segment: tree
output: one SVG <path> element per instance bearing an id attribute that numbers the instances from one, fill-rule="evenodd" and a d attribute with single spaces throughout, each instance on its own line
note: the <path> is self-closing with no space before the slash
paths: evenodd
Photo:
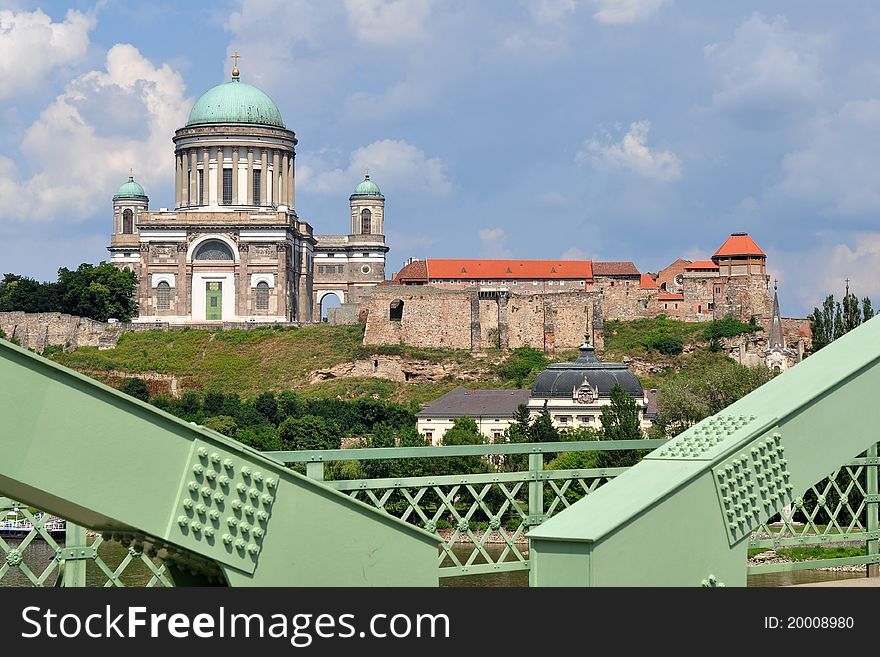
<path id="1" fill-rule="evenodd" d="M 300 418 L 287 418 L 281 424 L 278 430 L 278 434 L 285 448 L 293 450 L 310 450 L 339 449 L 341 445 L 341 440 L 338 429 L 335 425 L 321 417 L 310 415 L 306 415 Z"/>
<path id="2" fill-rule="evenodd" d="M 149 402 L 150 394 L 148 387 L 145 381 L 138 378 L 131 377 L 126 379 L 120 389 L 122 392 L 145 402 Z"/>
<path id="3" fill-rule="evenodd" d="M 535 418 L 528 430 L 529 442 L 555 442 L 560 440 L 559 432 L 553 424 L 547 405 L 546 401 L 539 416 Z"/>
<path id="4" fill-rule="evenodd" d="M 860 307 L 858 298 L 848 289 L 841 303 L 835 303 L 833 295 L 828 295 L 823 303 L 822 309 L 815 308 L 809 317 L 812 333 L 812 349 L 814 353 L 873 317 L 874 313 L 870 298 L 865 296 Z"/>
<path id="5" fill-rule="evenodd" d="M 255 398 L 254 403 L 255 410 L 268 422 L 274 425 L 278 425 L 278 405 L 274 392 L 268 391 L 262 393 Z"/>
<path id="6" fill-rule="evenodd" d="M 635 401 L 621 386 L 616 384 L 610 392 L 610 404 L 603 406 L 601 418 L 602 429 L 600 435 L 601 440 L 635 440 L 642 439 L 643 435 L 640 424 L 638 406 Z M 625 451 L 607 451 L 597 452 L 595 459 L 596 467 L 604 468 L 615 467 L 625 467 L 636 464 L 649 450 L 627 450 Z"/>
<path id="7" fill-rule="evenodd" d="M 486 443 L 485 439 L 481 433 L 475 420 L 469 417 L 460 417 L 455 419 L 451 428 L 446 431 L 442 438 L 442 445 L 458 445 L 481 444 Z"/>
<path id="8" fill-rule="evenodd" d="M 658 409 L 660 426 L 666 435 L 675 435 L 703 419 L 717 413 L 769 380 L 775 375 L 775 371 L 762 367 L 750 368 L 728 360 L 724 360 L 707 368 L 699 373 L 686 376 L 680 375 L 664 380 L 658 390 Z"/>
<path id="9" fill-rule="evenodd" d="M 229 437 L 235 437 L 238 430 L 237 423 L 233 417 L 221 415 L 207 417 L 203 422 L 204 426 Z"/>
<path id="10" fill-rule="evenodd" d="M 58 273 L 57 293 L 59 305 L 58 310 L 65 313 L 105 321 L 112 317 L 122 321 L 129 321 L 137 313 L 137 303 L 135 299 L 136 277 L 132 271 L 118 269 L 109 263 L 103 262 L 97 265 L 81 264 L 74 272 L 62 267 Z"/>

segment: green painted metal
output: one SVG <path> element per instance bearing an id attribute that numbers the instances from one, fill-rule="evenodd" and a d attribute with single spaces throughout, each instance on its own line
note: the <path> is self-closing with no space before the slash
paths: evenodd
<path id="1" fill-rule="evenodd" d="M 829 468 L 855 458 L 875 443 L 880 412 L 873 395 L 880 384 L 880 320 L 871 320 L 711 418 L 690 428 L 606 486 L 529 532 L 532 566 L 529 579 L 535 586 L 627 586 L 664 585 L 697 586 L 711 577 L 726 585 L 744 586 L 746 582 L 746 551 L 750 535 L 790 504 L 804 503 L 800 492 L 809 490 L 827 474 Z M 875 503 L 873 496 L 866 492 L 863 503 Z"/>
<path id="2" fill-rule="evenodd" d="M 880 524 L 878 524 L 878 503 L 867 504 L 866 515 L 866 523 L 867 529 L 873 536 L 867 543 L 867 552 L 869 556 L 880 556 Z M 878 449 L 876 444 L 868 448 L 866 462 L 866 493 L 870 496 L 876 496 L 880 490 L 878 490 Z M 867 574 L 873 577 L 880 576 L 880 566 L 877 561 L 868 565 Z"/>
<path id="3" fill-rule="evenodd" d="M 457 456 L 488 456 L 532 453 L 537 454 L 578 451 L 605 451 L 654 449 L 668 444 L 668 440 L 658 439 L 645 440 L 546 442 L 547 443 L 489 444 L 450 446 L 395 448 L 379 448 L 289 451 L 270 451 L 263 454 L 280 462 L 291 464 L 297 463 L 383 459 L 430 458 Z"/>
<path id="4" fill-rule="evenodd" d="M 131 177 L 130 175 L 128 181 L 122 184 L 118 189 L 112 200 L 118 200 L 128 198 L 143 199 L 147 198 L 144 188 Z"/>
<path id="5" fill-rule="evenodd" d="M 186 422 L 5 341 L 0 341 L 0 453 L 0 493 L 91 529 L 131 547 L 133 558 L 145 552 L 163 559 L 177 583 L 286 586 L 381 585 L 413 586 L 437 584 L 436 555 L 437 540 L 433 535 L 286 468 L 282 464 L 213 431 Z M 34 583 L 45 584 L 50 572 L 28 578 Z M 8 556 L 12 549 L 0 542 L 8 561 L 0 569 L 10 567 Z"/>
<path id="6" fill-rule="evenodd" d="M 257 124 L 285 128 L 279 109 L 269 96 L 259 89 L 240 81 L 238 77 L 234 77 L 229 81 L 213 87 L 200 96 L 192 108 L 187 121 L 187 126 L 210 124 Z"/>

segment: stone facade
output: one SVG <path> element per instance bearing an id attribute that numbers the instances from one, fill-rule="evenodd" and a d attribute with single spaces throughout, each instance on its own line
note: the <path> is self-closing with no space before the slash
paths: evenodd
<path id="1" fill-rule="evenodd" d="M 582 343 L 586 332 L 590 332 L 592 342 L 600 349 L 605 345 L 599 292 L 583 292 L 519 295 L 499 294 L 492 298 L 481 298 L 479 292 L 442 290 L 427 286 L 386 286 L 377 287 L 359 306 L 366 315 L 365 345 L 408 344 L 431 348 L 467 349 L 478 352 L 490 348 L 512 349 L 520 347 L 530 347 L 550 351 L 575 348 Z"/>
<path id="2" fill-rule="evenodd" d="M 119 336 L 124 330 L 120 324 L 108 324 L 85 318 L 59 313 L 0 312 L 0 328 L 9 340 L 14 338 L 25 348 L 40 352 L 51 346 L 61 346 L 66 352 L 84 346 L 111 348 L 115 346 Z"/>

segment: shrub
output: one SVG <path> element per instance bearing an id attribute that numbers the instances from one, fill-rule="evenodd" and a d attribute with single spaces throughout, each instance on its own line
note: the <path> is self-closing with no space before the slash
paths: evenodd
<path id="1" fill-rule="evenodd" d="M 656 350 L 662 354 L 667 355 L 674 355 L 681 354 L 683 350 L 683 343 L 681 339 L 675 336 L 653 333 L 646 338 L 644 345 L 649 351 Z"/>
<path id="2" fill-rule="evenodd" d="M 149 401 L 150 395 L 149 390 L 145 381 L 138 378 L 126 378 L 120 389 L 123 392 L 142 401 L 147 402 Z"/>

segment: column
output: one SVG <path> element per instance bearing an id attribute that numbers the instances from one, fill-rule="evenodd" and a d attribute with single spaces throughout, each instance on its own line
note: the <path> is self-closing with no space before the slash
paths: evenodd
<path id="1" fill-rule="evenodd" d="M 239 174 L 239 162 L 238 147 L 233 145 L 232 150 L 232 205 L 239 205 L 238 194 Z"/>
<path id="2" fill-rule="evenodd" d="M 203 175 L 202 179 L 203 183 L 203 190 L 201 190 L 202 200 L 201 205 L 210 205 L 210 149 L 206 146 L 203 150 L 202 158 L 203 164 Z"/>
<path id="3" fill-rule="evenodd" d="M 180 153 L 175 153 L 175 209 L 181 206 L 181 181 L 182 161 Z"/>
<path id="4" fill-rule="evenodd" d="M 288 168 L 288 156 L 287 152 L 283 152 L 281 160 L 281 169 L 279 172 L 279 187 L 283 187 L 282 192 L 282 196 L 279 202 L 289 206 L 288 195 L 289 197 L 289 182 L 287 174 Z"/>
<path id="5" fill-rule="evenodd" d="M 247 243 L 239 242 L 238 247 L 240 260 L 237 293 L 237 316 L 246 316 L 252 314 L 249 307 L 249 302 L 250 284 L 248 267 L 249 265 L 249 246 Z"/>
<path id="6" fill-rule="evenodd" d="M 244 197 L 246 204 L 253 204 L 253 161 L 254 159 L 253 148 L 249 147 L 247 149 L 247 162 L 246 187 Z"/>
<path id="7" fill-rule="evenodd" d="M 268 166 L 268 152 L 264 147 L 261 151 L 261 174 L 260 197 L 261 205 L 267 205 L 267 188 Z"/>
<path id="8" fill-rule="evenodd" d="M 289 317 L 287 309 L 287 246 L 286 242 L 276 244 L 278 259 L 277 257 L 278 269 L 278 273 L 276 283 L 276 291 L 277 303 L 276 314 L 280 316 Z M 265 151 L 264 152 L 264 158 L 266 158 Z"/>
<path id="9" fill-rule="evenodd" d="M 279 190 L 281 186 L 280 183 L 281 175 L 279 151 L 276 148 L 273 152 L 273 171 L 272 200 L 272 204 L 277 205 L 281 203 Z"/>
<path id="10" fill-rule="evenodd" d="M 187 265 L 186 258 L 188 247 L 187 242 L 177 243 L 177 264 L 178 266 L 175 289 L 175 314 L 181 316 L 186 316 L 190 314 L 189 307 L 191 291 L 187 281 Z"/>
<path id="11" fill-rule="evenodd" d="M 217 162 L 216 182 L 217 190 L 217 205 L 223 205 L 223 171 L 225 155 L 223 146 L 218 146 L 216 150 L 217 154 L 216 156 Z"/>
<path id="12" fill-rule="evenodd" d="M 290 207 L 293 208 L 295 207 L 295 151 L 291 153 L 290 162 L 290 170 L 289 174 L 290 186 Z"/>
<path id="13" fill-rule="evenodd" d="M 198 154 L 196 148 L 189 149 L 190 166 L 189 175 L 190 180 L 188 205 L 192 206 L 196 204 L 198 199 L 197 186 L 198 182 L 197 171 L 197 160 Z"/>

